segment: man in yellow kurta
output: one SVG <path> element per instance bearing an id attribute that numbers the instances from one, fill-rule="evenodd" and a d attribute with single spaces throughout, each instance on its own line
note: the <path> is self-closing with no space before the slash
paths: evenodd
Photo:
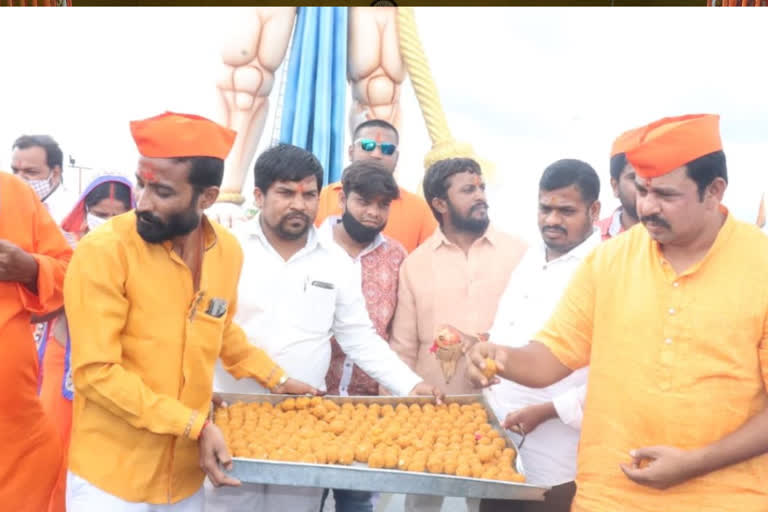
<path id="1" fill-rule="evenodd" d="M 719 116 L 695 115 L 665 119 L 650 124 L 625 155 L 636 171 L 638 225 L 596 249 L 582 264 L 552 317 L 529 345 L 514 350 L 481 343 L 469 353 L 473 378 L 485 386 L 489 381 L 479 373 L 487 356 L 496 360 L 502 376 L 536 388 L 559 380 L 578 367 L 591 366 L 578 459 L 577 492 L 572 511 L 613 512 L 626 509 L 637 512 L 768 511 L 768 343 L 768 238 L 752 225 L 737 221 L 721 204 L 728 180 L 719 131 Z"/>
<path id="2" fill-rule="evenodd" d="M 238 378 L 253 378 L 278 393 L 316 393 L 314 389 L 290 378 L 262 351 L 249 343 L 241 329 L 232 322 L 243 255 L 237 240 L 223 228 L 209 220 L 201 213 L 217 199 L 224 161 L 236 134 L 202 117 L 181 114 L 168 113 L 130 124 L 141 157 L 137 169 L 137 210 L 116 217 L 85 237 L 78 245 L 65 281 L 65 304 L 72 341 L 72 361 L 75 392 L 67 493 L 68 511 L 200 512 L 204 504 L 202 485 L 206 473 L 215 485 L 239 485 L 220 470 L 232 464 L 220 431 L 206 419 L 211 401 L 214 363 L 220 356 L 227 371 Z"/>

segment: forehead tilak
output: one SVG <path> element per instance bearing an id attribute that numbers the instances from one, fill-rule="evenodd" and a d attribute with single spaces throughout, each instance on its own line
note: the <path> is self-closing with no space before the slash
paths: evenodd
<path id="1" fill-rule="evenodd" d="M 157 182 L 157 177 L 154 171 L 145 167 L 139 168 L 139 177 L 146 182 Z"/>

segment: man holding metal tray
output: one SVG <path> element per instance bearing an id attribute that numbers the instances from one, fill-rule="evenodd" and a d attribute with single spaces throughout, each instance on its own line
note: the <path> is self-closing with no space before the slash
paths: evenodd
<path id="1" fill-rule="evenodd" d="M 323 390 L 331 356 L 330 339 L 333 335 L 345 353 L 368 374 L 394 394 L 440 396 L 439 391 L 426 383 L 405 364 L 376 332 L 369 316 L 361 288 L 361 276 L 342 249 L 332 242 L 319 237 L 313 225 L 323 176 L 322 166 L 311 153 L 295 146 L 281 144 L 261 153 L 255 164 L 254 194 L 261 213 L 243 226 L 237 234 L 245 253 L 236 320 L 242 325 L 252 343 L 262 348 L 292 376 Z M 248 485 L 241 488 L 207 488 L 206 505 L 209 512 L 236 510 L 251 511 L 264 510 L 317 511 L 324 489 L 259 485 Z M 227 393 L 263 393 L 268 390 L 251 380 L 235 380 L 219 365 L 215 375 L 215 391 Z"/>
<path id="2" fill-rule="evenodd" d="M 234 140 L 234 132 L 198 116 L 169 113 L 131 123 L 131 131 L 141 157 L 137 168 L 137 210 L 117 216 L 82 239 L 77 248 L 64 285 L 65 304 L 71 334 L 74 387 L 73 424 L 67 484 L 67 509 L 72 512 L 200 512 L 204 505 L 203 481 L 206 475 L 218 485 L 239 485 L 218 467 L 231 465 L 231 458 L 219 428 L 207 421 L 211 403 L 214 363 L 220 357 L 234 376 L 258 382 L 281 393 L 317 392 L 312 387 L 291 379 L 265 352 L 248 343 L 242 329 L 233 322 L 242 252 L 232 234 L 202 214 L 216 199 L 222 179 L 223 162 Z"/>

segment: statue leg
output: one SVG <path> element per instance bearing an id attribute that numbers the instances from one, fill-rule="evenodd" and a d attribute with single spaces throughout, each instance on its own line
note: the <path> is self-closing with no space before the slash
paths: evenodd
<path id="1" fill-rule="evenodd" d="M 352 92 L 352 103 L 349 120 L 351 132 L 360 122 L 374 118 L 386 120 L 400 129 L 400 91 L 406 72 L 399 48 L 397 25 L 397 7 L 350 7 L 348 32 L 349 36 L 347 73 Z"/>
<path id="2" fill-rule="evenodd" d="M 217 85 L 219 100 L 219 118 L 222 124 L 238 132 L 235 142 L 226 164 L 219 202 L 243 203 L 242 189 L 245 178 L 259 142 L 265 124 L 268 107 L 268 98 L 273 86 L 275 73 L 285 57 L 295 18 L 295 7 L 256 7 L 245 10 L 236 10 L 238 16 L 228 31 L 230 35 L 221 52 L 222 66 Z"/>

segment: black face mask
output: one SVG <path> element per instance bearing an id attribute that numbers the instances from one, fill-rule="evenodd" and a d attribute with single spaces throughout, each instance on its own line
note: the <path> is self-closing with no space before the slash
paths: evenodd
<path id="1" fill-rule="evenodd" d="M 364 225 L 358 221 L 347 211 L 345 211 L 341 218 L 343 226 L 351 238 L 357 242 L 363 244 L 371 243 L 384 228 L 386 223 L 378 228 L 374 228 Z"/>
<path id="2" fill-rule="evenodd" d="M 201 217 L 197 212 L 195 208 L 191 207 L 184 211 L 176 213 L 170 216 L 167 222 L 164 222 L 159 218 L 149 212 L 136 212 L 137 222 L 137 230 L 142 239 L 149 243 L 160 243 L 177 237 L 186 235 L 190 233 L 199 226 Z"/>

